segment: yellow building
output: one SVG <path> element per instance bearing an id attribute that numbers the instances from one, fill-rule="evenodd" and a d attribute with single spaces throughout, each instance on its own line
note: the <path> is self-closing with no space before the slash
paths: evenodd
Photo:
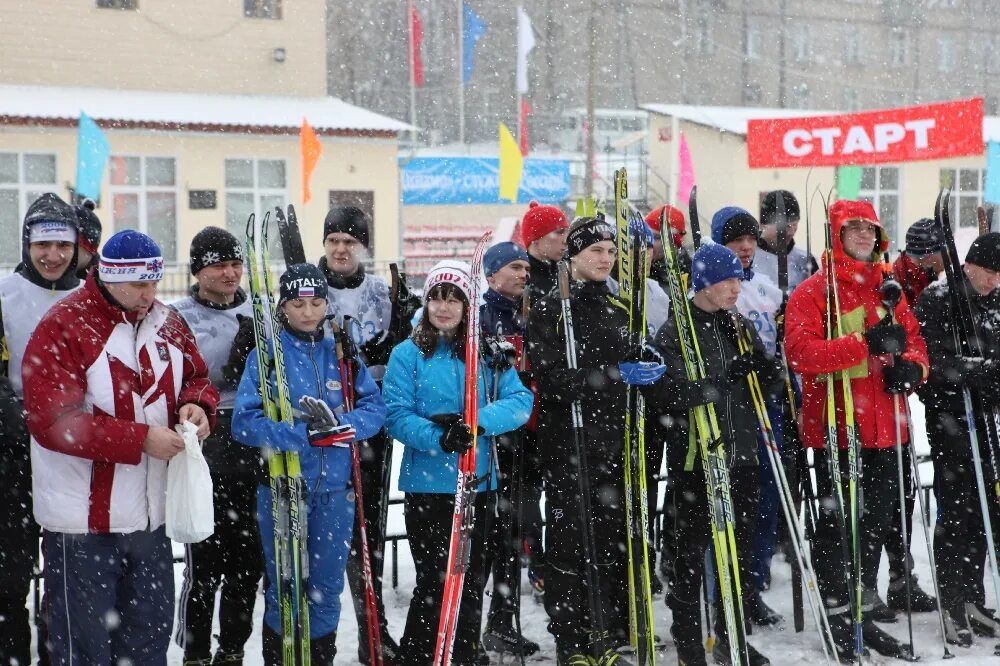
<path id="1" fill-rule="evenodd" d="M 97 121 L 111 148 L 97 212 L 105 226 L 105 238 L 119 228 L 139 228 L 159 240 L 168 263 L 185 264 L 191 238 L 206 225 L 224 226 L 241 236 L 249 213 L 295 204 L 309 257 L 321 253 L 322 220 L 332 201 L 357 203 L 374 215 L 373 255 L 380 263 L 401 256 L 397 137 L 409 125 L 326 96 L 325 9 L 323 2 L 284 3 L 279 0 L 173 0 L 169 3 L 138 3 L 134 0 L 87 0 L 67 4 L 6 0 L 0 25 L 0 238 L 0 264 L 7 266 L 19 258 L 19 227 L 28 204 L 41 192 L 54 191 L 68 199 L 75 180 L 78 121 L 81 111 Z M 304 117 L 320 136 L 323 152 L 311 180 L 312 200 L 304 207 L 299 132 Z"/>
<path id="2" fill-rule="evenodd" d="M 823 250 L 823 208 L 819 192 L 826 195 L 836 188 L 836 169 L 831 167 L 770 169 L 750 169 L 748 165 L 746 137 L 748 120 L 824 115 L 832 112 L 780 109 L 651 104 L 642 107 L 650 113 L 648 142 L 650 165 L 666 178 L 664 183 L 650 182 L 650 202 L 664 201 L 674 193 L 665 191 L 670 183 L 676 183 L 679 168 L 676 137 L 683 132 L 690 151 L 698 192 L 702 233 L 707 235 L 712 214 L 722 206 L 738 204 L 757 215 L 760 199 L 765 192 L 780 188 L 792 191 L 800 201 L 804 221 L 806 214 L 807 179 L 810 216 L 812 220 L 810 239 L 814 253 Z M 953 187 L 953 219 L 960 220 L 956 232 L 956 243 L 961 257 L 977 234 L 976 207 L 982 205 L 986 160 L 984 152 L 977 156 L 864 167 L 859 197 L 872 202 L 890 235 L 893 256 L 905 246 L 905 230 L 918 219 L 932 216 L 936 197 L 940 187 Z M 984 118 L 984 141 L 1000 139 L 1000 118 Z M 802 246 L 806 241 L 806 224 L 799 224 L 796 240 Z"/>

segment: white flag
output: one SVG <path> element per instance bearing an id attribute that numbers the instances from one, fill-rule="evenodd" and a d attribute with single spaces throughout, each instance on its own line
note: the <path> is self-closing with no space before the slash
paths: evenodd
<path id="1" fill-rule="evenodd" d="M 523 95 L 528 93 L 528 55 L 535 45 L 535 39 L 530 20 L 520 5 L 517 11 L 517 32 L 518 36 L 517 47 L 516 82 L 518 93 Z"/>

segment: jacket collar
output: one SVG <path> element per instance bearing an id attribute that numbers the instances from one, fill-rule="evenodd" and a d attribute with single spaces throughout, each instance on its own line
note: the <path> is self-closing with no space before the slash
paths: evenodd
<path id="1" fill-rule="evenodd" d="M 331 270 L 327 263 L 325 255 L 318 263 L 326 278 L 329 286 L 335 289 L 353 289 L 359 287 L 364 280 L 366 274 L 365 269 L 363 264 L 359 264 L 356 272 L 349 276 L 343 276 Z"/>
<path id="2" fill-rule="evenodd" d="M 95 304 L 99 313 L 111 321 L 128 323 L 134 325 L 140 322 L 135 312 L 126 312 L 122 306 L 118 303 L 104 285 L 98 281 L 96 270 L 88 275 L 84 288 L 90 298 Z M 154 301 L 154 308 L 160 301 Z"/>
<path id="3" fill-rule="evenodd" d="M 489 306 L 501 310 L 516 313 L 518 307 L 520 303 L 503 295 L 491 288 L 489 288 L 483 295 L 484 302 Z"/>

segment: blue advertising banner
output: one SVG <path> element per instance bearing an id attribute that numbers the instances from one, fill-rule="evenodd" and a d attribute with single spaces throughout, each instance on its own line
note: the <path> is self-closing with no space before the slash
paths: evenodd
<path id="1" fill-rule="evenodd" d="M 411 159 L 403 168 L 403 205 L 483 204 L 503 203 L 499 200 L 499 158 L 432 157 Z M 526 159 L 518 196 L 518 203 L 527 203 L 533 199 L 543 203 L 561 203 L 571 195 L 570 162 L 565 160 L 544 160 Z"/>

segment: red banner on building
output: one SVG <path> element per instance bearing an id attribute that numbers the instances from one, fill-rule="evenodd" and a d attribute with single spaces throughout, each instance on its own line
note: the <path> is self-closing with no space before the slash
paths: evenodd
<path id="1" fill-rule="evenodd" d="M 983 133 L 983 98 L 975 98 L 944 103 L 850 114 L 779 119 L 749 120 L 747 136 L 748 160 L 750 168 L 838 166 L 903 162 L 982 154 L 984 150 Z"/>

